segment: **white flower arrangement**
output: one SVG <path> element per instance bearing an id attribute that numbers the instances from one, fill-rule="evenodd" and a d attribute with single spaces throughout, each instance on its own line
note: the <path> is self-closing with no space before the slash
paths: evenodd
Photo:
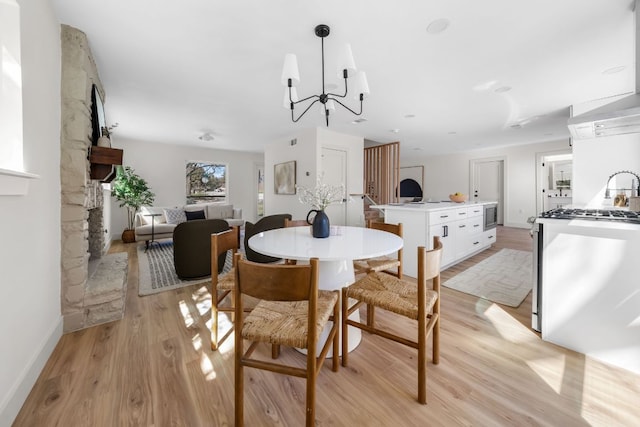
<path id="1" fill-rule="evenodd" d="M 345 188 L 343 184 L 335 186 L 322 183 L 322 176 L 318 176 L 315 188 L 308 188 L 301 186 L 296 186 L 297 191 L 299 192 L 299 201 L 304 204 L 310 205 L 317 210 L 324 210 L 325 208 L 333 203 L 343 203 L 345 192 Z"/>

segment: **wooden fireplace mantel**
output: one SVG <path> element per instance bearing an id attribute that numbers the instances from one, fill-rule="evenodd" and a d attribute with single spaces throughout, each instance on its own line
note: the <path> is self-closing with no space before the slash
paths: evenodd
<path id="1" fill-rule="evenodd" d="M 105 147 L 91 146 L 89 159 L 91 164 L 90 171 L 90 175 L 91 179 L 99 180 L 105 182 L 110 182 L 115 176 L 115 165 L 122 165 L 123 154 L 123 150 Z"/>

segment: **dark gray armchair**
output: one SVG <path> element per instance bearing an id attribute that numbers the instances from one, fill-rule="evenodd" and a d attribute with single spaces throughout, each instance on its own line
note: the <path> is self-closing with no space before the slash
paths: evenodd
<path id="1" fill-rule="evenodd" d="M 246 258 L 250 261 L 262 263 L 273 263 L 281 260 L 281 258 L 277 258 L 261 254 L 252 250 L 248 244 L 248 240 L 255 234 L 269 230 L 280 228 L 284 228 L 284 224 L 285 218 L 291 221 L 292 217 L 291 214 L 278 214 L 274 215 L 270 215 L 262 218 L 254 224 L 250 222 L 245 222 L 245 229 L 244 246 Z"/>
<path id="2" fill-rule="evenodd" d="M 176 274 L 182 279 L 192 279 L 209 276 L 211 275 L 211 234 L 218 233 L 229 229 L 230 227 L 226 220 L 218 219 L 201 219 L 188 221 L 178 224 L 175 228 L 173 234 L 174 256 L 174 263 Z M 227 253 L 223 253 L 218 259 L 219 272 L 224 268 Z"/>

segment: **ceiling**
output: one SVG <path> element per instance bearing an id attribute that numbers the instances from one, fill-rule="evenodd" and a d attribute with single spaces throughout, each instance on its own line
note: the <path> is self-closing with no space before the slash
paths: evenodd
<path id="1" fill-rule="evenodd" d="M 351 123 L 358 117 L 339 107 L 330 118 L 329 129 L 382 143 L 400 140 L 402 158 L 570 138 L 566 124 L 570 105 L 635 91 L 635 24 L 632 0 L 487 0 L 483 1 L 463 0 L 349 0 L 257 0 L 235 1 L 190 0 L 185 2 L 162 0 L 52 0 L 60 21 L 86 32 L 106 94 L 105 105 L 107 123 L 119 123 L 113 137 L 232 150 L 263 152 L 265 144 L 291 138 L 302 129 L 326 124 L 316 107 L 294 124 L 289 110 L 283 107 L 284 87 L 279 82 L 285 53 L 297 54 L 301 79 L 298 89 L 299 98 L 321 93 L 321 41 L 313 32 L 317 24 L 329 24 L 332 32 L 325 40 L 327 82 L 342 90 L 333 62 L 341 44 L 350 43 L 357 68 L 366 72 L 371 93 L 364 103 L 363 124 Z M 446 20 L 446 30 L 432 35 L 427 29 Z M 198 138 L 208 131 L 215 137 L 210 142 Z M 358 109 L 357 102 L 349 96 L 348 106 Z"/>

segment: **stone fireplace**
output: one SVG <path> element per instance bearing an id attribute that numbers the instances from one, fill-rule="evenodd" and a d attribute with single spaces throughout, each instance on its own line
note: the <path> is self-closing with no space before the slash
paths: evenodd
<path id="1" fill-rule="evenodd" d="M 61 305 L 64 322 L 64 333 L 119 319 L 123 317 L 126 290 L 127 254 L 123 253 L 105 255 L 105 233 L 103 207 L 105 203 L 101 181 L 91 179 L 89 156 L 92 145 L 91 93 L 94 83 L 98 88 L 104 100 L 104 93 L 85 33 L 63 24 L 61 33 L 62 45 L 62 116 L 60 173 L 61 179 Z"/>

